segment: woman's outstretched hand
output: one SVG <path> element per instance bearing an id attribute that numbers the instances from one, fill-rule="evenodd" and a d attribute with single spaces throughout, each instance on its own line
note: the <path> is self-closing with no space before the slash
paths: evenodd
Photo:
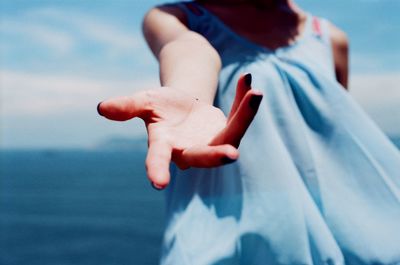
<path id="1" fill-rule="evenodd" d="M 147 128 L 149 145 L 146 161 L 146 168 L 148 177 L 155 188 L 162 189 L 166 187 L 170 180 L 169 166 L 171 161 L 175 162 L 179 168 L 184 169 L 191 167 L 215 167 L 235 161 L 239 157 L 238 147 L 242 137 L 255 116 L 262 99 L 262 93 L 251 89 L 251 74 L 247 74 L 240 77 L 237 86 L 236 95 L 229 116 L 225 117 L 221 110 L 203 102 L 176 89 L 165 87 L 139 92 L 131 96 L 110 99 L 102 102 L 97 106 L 99 114 L 111 120 L 123 121 L 138 117 L 144 120 Z"/>

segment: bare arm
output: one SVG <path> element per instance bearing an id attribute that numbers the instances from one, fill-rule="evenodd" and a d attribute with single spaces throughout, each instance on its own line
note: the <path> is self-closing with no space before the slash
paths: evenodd
<path id="1" fill-rule="evenodd" d="M 227 118 L 222 111 L 212 105 L 215 95 L 221 63 L 219 56 L 212 46 L 202 36 L 187 29 L 179 18 L 179 14 L 173 15 L 178 10 L 154 8 L 146 15 L 143 25 L 144 34 L 151 49 L 159 61 L 160 65 L 160 76 L 162 87 L 141 91 L 129 96 L 109 99 L 100 103 L 97 108 L 100 115 L 112 120 L 123 121 L 138 117 L 144 120 L 147 129 L 149 146 L 146 161 L 146 170 L 149 179 L 158 190 L 167 186 L 170 180 L 169 167 L 171 160 L 182 169 L 193 167 L 214 167 L 224 165 L 235 161 L 239 155 L 238 147 L 242 138 L 257 112 L 263 95 L 251 88 L 251 74 L 243 75 L 239 78 L 235 97 L 230 113 Z"/>
<path id="2" fill-rule="evenodd" d="M 183 22 L 184 17 L 180 10 L 164 7 L 151 9 L 145 17 L 143 24 L 143 32 L 150 48 L 158 60 L 160 68 L 160 77 L 161 85 L 178 89 L 183 91 L 210 104 L 214 101 L 219 72 L 221 67 L 221 61 L 219 55 L 204 37 L 188 29 Z"/>
<path id="3" fill-rule="evenodd" d="M 336 77 L 339 83 L 343 85 L 348 90 L 348 75 L 349 70 L 348 66 L 349 62 L 349 45 L 347 37 L 345 33 L 333 25 L 331 23 L 330 33 L 331 31 L 331 40 L 334 60 Z"/>

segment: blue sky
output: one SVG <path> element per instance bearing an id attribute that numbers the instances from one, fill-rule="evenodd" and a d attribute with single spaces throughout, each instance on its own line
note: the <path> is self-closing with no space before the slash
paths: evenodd
<path id="1" fill-rule="evenodd" d="M 130 94 L 137 90 L 158 85 L 157 64 L 147 48 L 140 31 L 142 17 L 149 8 L 163 2 L 153 0 L 125 1 L 121 0 L 111 1 L 79 1 L 75 0 L 63 1 L 15 1 L 0 0 L 0 148 L 37 148 L 94 147 L 100 142 L 114 136 L 128 137 L 143 136 L 145 132 L 142 122 L 138 120 L 122 123 L 112 123 L 98 116 L 95 109 L 98 102 L 111 96 Z M 302 0 L 298 4 L 314 14 L 326 17 L 347 32 L 351 42 L 351 92 L 355 98 L 386 132 L 391 135 L 400 135 L 400 18 L 397 13 L 400 8 L 400 1 L 379 0 L 320 1 Z"/>

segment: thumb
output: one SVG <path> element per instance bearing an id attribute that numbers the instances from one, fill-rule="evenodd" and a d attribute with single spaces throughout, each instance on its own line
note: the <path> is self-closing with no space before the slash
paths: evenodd
<path id="1" fill-rule="evenodd" d="M 138 117 L 142 118 L 146 113 L 150 111 L 148 101 L 149 103 L 148 97 L 145 92 L 139 92 L 131 96 L 118 97 L 110 99 L 100 102 L 97 106 L 97 110 L 100 115 L 112 120 L 119 121 L 123 121 Z"/>

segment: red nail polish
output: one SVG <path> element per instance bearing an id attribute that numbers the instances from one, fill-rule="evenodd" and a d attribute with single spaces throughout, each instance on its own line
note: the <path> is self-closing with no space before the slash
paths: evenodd
<path id="1" fill-rule="evenodd" d="M 228 157 L 223 157 L 221 160 L 222 164 L 229 164 L 234 162 L 237 161 Z"/>
<path id="2" fill-rule="evenodd" d="M 253 95 L 250 100 L 249 105 L 254 111 L 257 111 L 261 102 L 261 101 L 263 97 L 262 95 Z"/>
<path id="3" fill-rule="evenodd" d="M 252 82 L 252 77 L 251 73 L 247 73 L 244 77 L 244 79 L 246 86 L 250 87 Z"/>
<path id="4" fill-rule="evenodd" d="M 99 103 L 98 103 L 97 107 L 97 111 L 100 116 L 103 116 L 100 111 L 100 106 L 102 102 L 101 102 Z"/>

